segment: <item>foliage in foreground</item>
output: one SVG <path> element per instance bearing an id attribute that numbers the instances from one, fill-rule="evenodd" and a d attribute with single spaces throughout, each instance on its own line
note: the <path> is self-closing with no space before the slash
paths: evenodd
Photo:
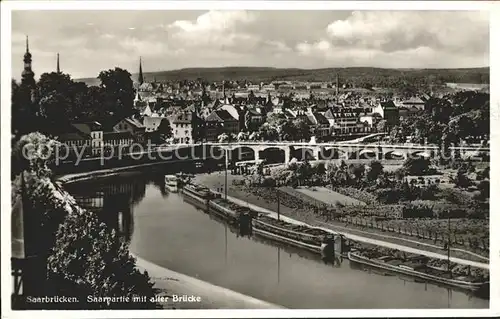
<path id="1" fill-rule="evenodd" d="M 95 213 L 81 209 L 70 195 L 51 180 L 49 165 L 54 154 L 49 151 L 53 148 L 53 141 L 38 133 L 32 133 L 22 137 L 13 150 L 13 158 L 20 158 L 23 146 L 30 142 L 38 148 L 45 151 L 33 152 L 31 157 L 22 161 L 20 169 L 24 170 L 26 203 L 30 206 L 25 207 L 25 213 L 34 214 L 31 218 L 40 217 L 40 225 L 37 246 L 38 252 L 47 262 L 47 278 L 45 290 L 48 295 L 69 296 L 79 297 L 79 304 L 65 304 L 64 307 L 82 309 L 127 309 L 156 308 L 157 304 L 148 300 L 155 295 L 155 291 L 147 273 L 140 273 L 136 266 L 134 258 L 130 256 L 127 245 L 106 224 L 101 222 Z M 87 296 L 100 297 L 130 297 L 137 296 L 146 297 L 146 303 L 87 303 Z"/>
<path id="2" fill-rule="evenodd" d="M 155 304 L 148 301 L 156 295 L 148 275 L 140 272 L 135 266 L 135 260 L 129 253 L 126 242 L 119 239 L 115 231 L 110 231 L 106 224 L 100 221 L 97 215 L 89 211 L 79 210 L 66 216 L 56 235 L 56 244 L 48 260 L 48 277 L 57 291 L 62 292 L 66 295 L 79 297 L 80 302 L 86 303 L 86 296 L 101 297 L 129 297 L 129 302 L 105 303 L 90 303 L 85 305 L 85 309 L 128 309 L 155 308 Z M 132 303 L 133 297 L 146 297 L 147 301 L 143 303 Z"/>

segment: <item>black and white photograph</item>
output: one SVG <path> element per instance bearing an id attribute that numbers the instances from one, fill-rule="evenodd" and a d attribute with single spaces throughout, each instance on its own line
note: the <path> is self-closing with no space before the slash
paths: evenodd
<path id="1" fill-rule="evenodd" d="M 490 98 L 490 74 L 493 87 L 493 40 L 491 25 L 496 4 L 489 2 L 416 2 L 409 10 L 396 2 L 378 6 L 376 0 L 362 4 L 270 1 L 268 8 L 264 2 L 170 2 L 162 3 L 78 1 L 44 2 L 6 1 L 2 3 L 2 306 L 7 318 L 29 315 L 25 310 L 63 310 L 77 318 L 85 310 L 113 310 L 124 315 L 178 316 L 297 316 L 321 309 L 315 316 L 335 316 L 337 310 L 365 315 L 405 316 L 403 312 L 380 312 L 386 310 L 415 310 L 414 314 L 427 314 L 426 310 L 440 310 L 439 314 L 491 316 L 499 311 L 492 301 L 499 296 L 498 267 L 498 239 L 494 232 L 495 183 L 490 184 L 490 160 L 499 105 Z"/>

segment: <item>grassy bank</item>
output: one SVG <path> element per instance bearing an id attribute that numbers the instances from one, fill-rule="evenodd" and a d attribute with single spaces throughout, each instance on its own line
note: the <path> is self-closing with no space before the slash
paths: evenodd
<path id="1" fill-rule="evenodd" d="M 397 244 L 441 254 L 446 254 L 447 251 L 443 249 L 443 245 L 435 244 L 433 240 L 425 239 L 392 232 L 384 231 L 379 229 L 333 220 L 324 216 L 317 216 L 313 209 L 301 208 L 295 208 L 289 207 L 281 203 L 280 208 L 281 214 L 301 221 L 306 223 L 323 227 L 327 227 L 335 231 L 348 233 L 356 235 Z M 233 180 L 240 180 L 245 178 L 241 176 L 235 176 L 228 174 L 228 195 L 258 206 L 274 211 L 277 211 L 276 189 L 270 188 L 261 188 L 260 190 L 249 192 L 245 186 L 233 185 Z M 214 189 L 224 189 L 224 173 L 217 172 L 210 174 L 201 174 L 196 176 L 195 181 L 208 187 Z M 470 260 L 474 261 L 485 262 L 485 258 L 459 250 L 451 250 L 451 256 Z"/>

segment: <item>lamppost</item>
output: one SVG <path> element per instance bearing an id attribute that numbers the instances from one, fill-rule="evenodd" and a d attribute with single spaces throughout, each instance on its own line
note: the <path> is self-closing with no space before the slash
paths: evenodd
<path id="1" fill-rule="evenodd" d="M 227 182 L 228 175 L 227 177 L 228 165 L 228 149 L 225 149 L 225 162 L 224 177 L 225 181 L 224 186 L 224 199 L 227 200 L 227 186 L 228 180 Z"/>

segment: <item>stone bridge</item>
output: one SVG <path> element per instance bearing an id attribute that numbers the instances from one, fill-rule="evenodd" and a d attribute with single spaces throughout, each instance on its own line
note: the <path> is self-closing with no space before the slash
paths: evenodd
<path id="1" fill-rule="evenodd" d="M 228 142 L 226 143 L 205 143 L 205 145 L 210 145 L 228 151 L 228 156 L 230 160 L 235 150 L 247 150 L 247 152 L 253 151 L 254 155 L 252 159 L 257 160 L 261 159 L 260 152 L 273 149 L 284 153 L 284 162 L 288 163 L 292 157 L 300 153 L 304 159 L 306 157 L 317 160 L 322 159 L 349 159 L 370 158 L 382 160 L 383 159 L 405 159 L 409 157 L 415 156 L 433 157 L 439 154 L 439 147 L 434 145 L 396 144 L 363 144 L 329 143 L 286 142 Z M 457 146 L 449 148 L 453 157 L 464 156 L 477 156 L 482 153 L 489 155 L 490 151 L 489 147 L 473 146 Z"/>

